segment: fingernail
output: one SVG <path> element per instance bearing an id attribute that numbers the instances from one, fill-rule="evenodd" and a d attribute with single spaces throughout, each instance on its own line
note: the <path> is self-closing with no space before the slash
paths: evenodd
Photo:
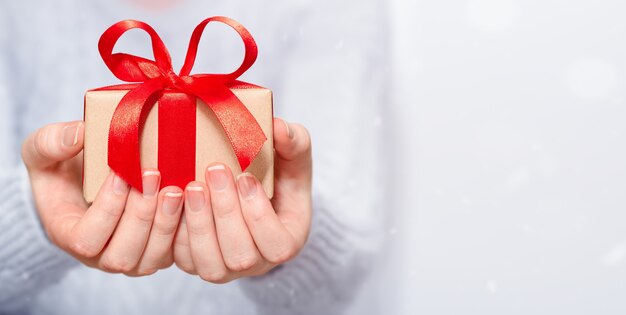
<path id="1" fill-rule="evenodd" d="M 113 180 L 113 186 L 115 194 L 120 195 L 124 195 L 128 193 L 129 187 L 129 186 L 119 175 L 115 174 Z"/>
<path id="2" fill-rule="evenodd" d="M 228 181 L 228 177 L 224 166 L 220 164 L 218 164 L 208 168 L 207 170 L 209 174 L 209 179 L 211 187 L 215 190 L 219 191 L 225 189 Z"/>
<path id="3" fill-rule="evenodd" d="M 78 137 L 79 127 L 82 123 L 77 123 L 72 125 L 64 127 L 62 133 L 62 143 L 63 145 L 68 147 L 76 145 L 78 141 Z"/>
<path id="4" fill-rule="evenodd" d="M 160 182 L 160 174 L 158 171 L 150 170 L 144 172 L 142 177 L 143 191 L 143 197 L 153 197 L 157 194 Z"/>
<path id="5" fill-rule="evenodd" d="M 292 131 L 289 125 L 290 124 L 285 121 L 286 120 L 281 119 L 285 125 L 287 132 L 288 137 L 291 139 L 293 139 L 293 135 L 294 136 Z"/>
<path id="6" fill-rule="evenodd" d="M 173 215 L 177 213 L 180 207 L 182 198 L 182 193 L 178 192 L 167 192 L 164 196 L 164 200 L 163 202 L 162 209 L 164 213 L 169 215 Z"/>
<path id="7" fill-rule="evenodd" d="M 191 211 L 196 212 L 202 210 L 205 204 L 205 197 L 204 190 L 202 186 L 189 186 L 186 190 L 187 197 L 186 204 Z"/>
<path id="8" fill-rule="evenodd" d="M 255 195 L 257 190 L 256 183 L 252 175 L 244 173 L 238 177 L 237 184 L 238 182 L 239 191 L 243 199 L 247 199 L 246 200 L 254 198 Z"/>

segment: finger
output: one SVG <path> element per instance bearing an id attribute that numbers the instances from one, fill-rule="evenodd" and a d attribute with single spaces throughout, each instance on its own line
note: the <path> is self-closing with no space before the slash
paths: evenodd
<path id="1" fill-rule="evenodd" d="M 301 125 L 288 123 L 281 119 L 274 119 L 274 136 L 276 152 L 275 169 L 275 192 L 272 203 L 279 219 L 294 238 L 298 244 L 303 244 L 306 240 L 310 226 L 312 209 L 311 200 L 312 161 L 311 154 L 311 141 L 308 131 Z"/>
<path id="2" fill-rule="evenodd" d="M 262 256 L 268 261 L 273 264 L 281 264 L 293 258 L 304 243 L 304 240 L 300 240 L 301 244 L 297 244 L 295 239 L 280 221 L 264 191 L 261 187 L 256 177 L 248 173 L 244 173 L 237 177 L 237 182 L 241 207 L 244 218 L 256 245 Z"/>
<path id="3" fill-rule="evenodd" d="M 213 212 L 219 246 L 225 263 L 228 269 L 235 271 L 243 271 L 253 268 L 260 260 L 260 256 L 249 232 L 242 215 L 238 197 L 232 174 L 228 168 L 222 164 L 216 164 L 207 168 L 206 180 L 209 184 L 210 205 Z"/>
<path id="4" fill-rule="evenodd" d="M 101 261 L 103 269 L 115 272 L 129 272 L 137 265 L 147 243 L 155 216 L 158 199 L 157 194 L 159 188 L 160 178 L 159 172 L 153 169 L 147 169 L 142 174 L 142 182 L 144 194 L 132 187 L 124 212 L 112 237 L 110 242 L 102 255 Z"/>
<path id="5" fill-rule="evenodd" d="M 51 124 L 41 128 L 29 136 L 24 142 L 22 148 L 22 155 L 26 166 L 30 169 L 43 169 L 57 162 L 67 160 L 77 155 L 83 149 L 84 131 L 84 125 L 82 121 L 76 121 L 72 122 Z"/>
<path id="6" fill-rule="evenodd" d="M 274 146 L 276 150 L 277 180 L 284 178 L 294 178 L 298 179 L 304 184 L 310 184 L 311 178 L 312 161 L 311 156 L 311 140 L 307 129 L 301 125 L 290 123 L 278 118 L 274 118 Z"/>
<path id="7" fill-rule="evenodd" d="M 129 188 L 128 184 L 113 172 L 110 172 L 94 201 L 82 218 L 73 227 L 70 234 L 70 243 L 68 246 L 71 252 L 82 257 L 93 257 L 99 254 L 107 243 L 116 227 L 124 210 L 128 196 Z"/>
<path id="8" fill-rule="evenodd" d="M 197 274 L 195 266 L 192 258 L 185 215 L 186 211 L 183 210 L 182 218 L 181 219 L 175 236 L 174 243 L 174 247 L 173 251 L 174 261 L 177 267 L 182 270 L 189 274 Z"/>
<path id="9" fill-rule="evenodd" d="M 222 254 L 219 247 L 208 191 L 206 184 L 199 182 L 192 182 L 186 187 L 185 194 L 185 213 L 191 254 L 196 271 L 201 278 L 207 281 L 215 283 L 223 283 L 227 281 L 228 271 L 222 258 Z"/>
<path id="10" fill-rule="evenodd" d="M 146 275 L 154 273 L 159 269 L 169 266 L 173 262 L 172 246 L 179 223 L 180 216 L 182 211 L 182 194 L 178 187 L 166 187 L 159 193 L 157 211 L 147 244 L 136 271 L 140 275 Z"/>

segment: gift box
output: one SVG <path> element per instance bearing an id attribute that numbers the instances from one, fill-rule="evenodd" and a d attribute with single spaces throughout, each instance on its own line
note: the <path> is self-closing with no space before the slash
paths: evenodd
<path id="1" fill-rule="evenodd" d="M 102 36 L 99 43 L 100 54 L 111 71 L 120 79 L 134 84 L 115 85 L 87 91 L 85 95 L 85 136 L 83 182 L 84 197 L 89 202 L 93 201 L 111 169 L 141 192 L 141 169 L 146 168 L 157 168 L 161 173 L 161 187 L 172 185 L 184 188 L 188 182 L 195 180 L 205 182 L 205 169 L 210 163 L 220 162 L 229 166 L 235 176 L 244 171 L 249 172 L 259 179 L 269 198 L 273 196 L 273 123 L 272 92 L 268 89 L 236 80 L 242 74 L 254 63 L 257 53 L 256 44 L 246 29 L 234 20 L 223 17 L 212 17 L 200 23 L 193 32 L 184 66 L 178 75 L 173 73 L 169 55 L 161 40 L 151 27 L 143 22 L 128 20 L 119 22 L 110 27 Z M 246 51 L 243 64 L 231 74 L 190 74 L 195 58 L 198 43 L 205 26 L 214 21 L 230 25 L 242 37 Z M 134 28 L 142 29 L 150 35 L 155 59 L 151 60 L 127 54 L 112 52 L 116 42 L 123 33 Z"/>

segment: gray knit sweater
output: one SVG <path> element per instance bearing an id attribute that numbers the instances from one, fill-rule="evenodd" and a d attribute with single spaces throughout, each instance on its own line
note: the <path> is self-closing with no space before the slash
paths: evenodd
<path id="1" fill-rule="evenodd" d="M 377 136 L 381 124 L 377 107 L 384 95 L 385 51 L 383 35 L 384 13 L 376 2 L 348 1 L 266 1 L 259 3 L 236 1 L 179 1 L 177 7 L 147 12 L 125 1 L 35 0 L 7 1 L 0 1 L 0 188 L 0 313 L 41 314 L 337 314 L 348 304 L 371 269 L 371 263 L 380 245 L 382 219 L 380 202 L 384 188 L 380 181 Z M 48 242 L 33 204 L 28 178 L 19 155 L 21 142 L 31 132 L 48 123 L 82 118 L 82 95 L 86 89 L 119 83 L 108 71 L 97 53 L 97 41 L 102 31 L 118 20 L 132 18 L 146 21 L 160 33 L 171 52 L 175 65 L 180 66 L 191 31 L 198 21 L 213 15 L 228 15 L 242 22 L 254 35 L 260 48 L 259 60 L 242 79 L 274 89 L 276 115 L 304 123 L 313 135 L 314 161 L 314 220 L 308 243 L 297 258 L 260 277 L 244 279 L 224 285 L 212 285 L 173 267 L 148 277 L 134 278 L 106 273 L 83 266 Z M 195 72 L 225 72 L 237 65 L 242 56 L 241 45 L 231 31 L 223 27 L 209 28 L 201 45 Z M 150 56 L 147 35 L 131 32 L 117 45 L 117 50 Z"/>

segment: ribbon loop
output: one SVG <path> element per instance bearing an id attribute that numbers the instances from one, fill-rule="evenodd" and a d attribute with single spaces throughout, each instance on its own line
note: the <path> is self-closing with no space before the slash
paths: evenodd
<path id="1" fill-rule="evenodd" d="M 258 48 L 251 34 L 242 25 L 230 18 L 221 16 L 216 16 L 204 20 L 195 28 L 190 39 L 190 41 L 184 64 L 180 71 L 180 75 L 185 76 L 189 75 L 193 67 L 197 53 L 198 45 L 205 28 L 210 22 L 220 22 L 229 26 L 237 32 L 243 41 L 245 49 L 245 55 L 240 68 L 229 74 L 216 75 L 222 77 L 223 76 L 225 81 L 231 81 L 235 80 L 249 69 L 255 63 L 258 53 Z"/>
<path id="2" fill-rule="evenodd" d="M 133 20 L 120 21 L 109 28 L 102 34 L 98 45 L 100 53 L 105 63 L 114 75 L 123 81 L 140 83 L 126 94 L 119 103 L 113 115 L 109 131 L 108 162 L 110 167 L 133 187 L 142 191 L 139 139 L 147 114 L 166 89 L 178 91 L 200 99 L 213 111 L 228 138 L 242 171 L 253 161 L 267 138 L 256 120 L 244 105 L 227 86 L 252 66 L 258 54 L 257 46 L 251 35 L 241 24 L 227 17 L 213 17 L 205 20 L 196 27 L 191 37 L 185 62 L 178 76 L 173 72 L 169 53 L 156 31 L 146 23 Z M 198 74 L 190 75 L 196 57 L 199 40 L 206 25 L 211 21 L 221 22 L 235 29 L 244 42 L 245 52 L 244 60 L 239 68 L 230 74 Z M 135 28 L 142 29 L 150 35 L 154 56 L 154 60 L 123 53 L 112 53 L 113 49 L 117 41 L 125 32 Z M 179 105 L 183 106 L 188 97 L 183 97 L 173 103 L 169 100 L 168 107 Z M 180 178 L 193 178 L 193 171 Z M 176 120 L 185 123 L 185 117 L 177 117 Z M 188 113 L 184 110 L 178 111 L 174 110 L 169 113 Z M 171 161 L 165 161 L 164 165 L 176 165 Z M 171 157 L 170 153 L 162 156 Z M 189 115 L 195 120 L 195 115 Z"/>
<path id="3" fill-rule="evenodd" d="M 171 58 L 164 43 L 153 28 L 144 22 L 132 20 L 125 20 L 117 23 L 108 28 L 102 35 L 98 44 L 99 51 L 106 65 L 117 78 L 123 81 L 130 82 L 143 82 L 161 76 L 162 71 L 172 71 Z M 150 37 L 155 61 L 138 56 L 122 53 L 113 53 L 113 49 L 116 43 L 123 34 L 128 31 L 136 28 L 146 31 Z"/>

